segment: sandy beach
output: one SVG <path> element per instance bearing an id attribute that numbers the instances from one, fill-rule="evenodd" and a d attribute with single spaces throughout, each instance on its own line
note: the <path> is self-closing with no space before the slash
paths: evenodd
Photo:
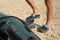
<path id="1" fill-rule="evenodd" d="M 0 14 L 2 14 L 10 16 L 15 16 L 23 20 L 27 19 L 25 18 L 27 17 L 33 13 L 32 9 L 31 8 L 26 1 L 27 0 L 0 0 Z M 36 31 L 37 29 L 37 27 L 31 30 L 40 38 L 42 39 L 40 40 L 60 40 L 60 0 L 53 0 L 53 14 L 51 23 L 50 28 L 51 26 L 51 30 L 50 30 L 46 33 L 41 33 Z M 33 0 L 35 3 L 37 7 L 41 13 L 40 12 L 41 18 L 40 19 L 36 19 L 35 22 L 35 24 L 40 25 L 40 26 L 46 23 L 46 7 L 44 1 L 46 0 Z"/>

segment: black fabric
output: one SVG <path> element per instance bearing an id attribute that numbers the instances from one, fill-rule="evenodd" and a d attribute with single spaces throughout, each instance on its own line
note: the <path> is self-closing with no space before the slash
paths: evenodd
<path id="1" fill-rule="evenodd" d="M 8 40 L 8 36 L 7 33 L 4 32 L 0 30 L 0 40 Z"/>

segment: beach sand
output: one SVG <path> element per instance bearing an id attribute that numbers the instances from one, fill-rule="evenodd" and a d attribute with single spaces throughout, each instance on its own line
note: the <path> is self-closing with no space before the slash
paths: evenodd
<path id="1" fill-rule="evenodd" d="M 0 14 L 2 14 L 10 16 L 15 16 L 23 20 L 27 19 L 25 18 L 27 17 L 33 13 L 32 9 L 31 8 L 26 1 L 27 0 L 0 0 Z M 40 36 L 38 37 L 42 39 L 40 40 L 60 40 L 60 0 L 53 0 L 53 14 L 51 23 L 50 28 L 51 26 L 51 30 L 50 30 L 46 33 L 41 33 L 36 31 L 37 29 L 37 27 L 31 30 L 38 36 Z M 37 19 L 35 20 L 35 24 L 40 25 L 40 26 L 46 23 L 46 7 L 44 1 L 45 0 L 33 0 L 35 3 L 40 12 L 41 17 L 39 18 L 41 19 Z"/>

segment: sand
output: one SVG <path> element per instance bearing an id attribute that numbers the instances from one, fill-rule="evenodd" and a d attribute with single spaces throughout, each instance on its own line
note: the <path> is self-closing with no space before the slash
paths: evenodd
<path id="1" fill-rule="evenodd" d="M 15 16 L 23 20 L 27 19 L 25 18 L 27 17 L 33 13 L 33 12 L 31 8 L 25 0 L 0 0 L 0 14 L 11 16 Z M 33 32 L 38 36 L 40 36 L 38 37 L 42 39 L 40 40 L 60 40 L 60 11 L 59 13 L 60 9 L 60 0 L 53 0 L 53 14 L 51 23 L 50 27 L 51 25 L 51 30 L 50 30 L 46 33 L 42 33 L 35 31 L 38 29 L 36 28 L 32 29 Z M 46 7 L 44 1 L 45 0 L 34 0 L 35 3 L 40 12 L 41 18 L 40 19 L 36 19 L 35 22 L 35 24 L 40 25 L 40 26 L 46 23 Z"/>

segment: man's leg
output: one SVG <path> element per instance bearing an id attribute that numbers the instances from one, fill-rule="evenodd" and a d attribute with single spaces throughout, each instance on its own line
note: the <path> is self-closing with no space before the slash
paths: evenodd
<path id="1" fill-rule="evenodd" d="M 47 9 L 47 20 L 46 25 L 50 26 L 50 24 L 52 16 L 52 0 L 45 0 L 45 2 Z"/>
<path id="2" fill-rule="evenodd" d="M 36 16 L 34 15 L 39 15 L 39 11 L 35 4 L 34 4 L 33 0 L 26 0 L 31 7 L 33 11 L 33 15 Z"/>
<path id="3" fill-rule="evenodd" d="M 50 30 L 50 24 L 52 16 L 52 0 L 45 0 L 45 2 L 47 9 L 47 20 L 46 24 L 42 26 L 42 27 L 38 29 L 38 31 L 43 32 L 47 32 L 48 30 L 49 28 Z"/>
<path id="4" fill-rule="evenodd" d="M 39 18 L 40 18 L 40 13 L 38 9 L 34 3 L 33 0 L 26 0 L 27 2 L 31 7 L 33 11 L 33 13 L 31 15 L 26 18 L 26 24 L 28 25 L 34 22 L 34 19 Z"/>

